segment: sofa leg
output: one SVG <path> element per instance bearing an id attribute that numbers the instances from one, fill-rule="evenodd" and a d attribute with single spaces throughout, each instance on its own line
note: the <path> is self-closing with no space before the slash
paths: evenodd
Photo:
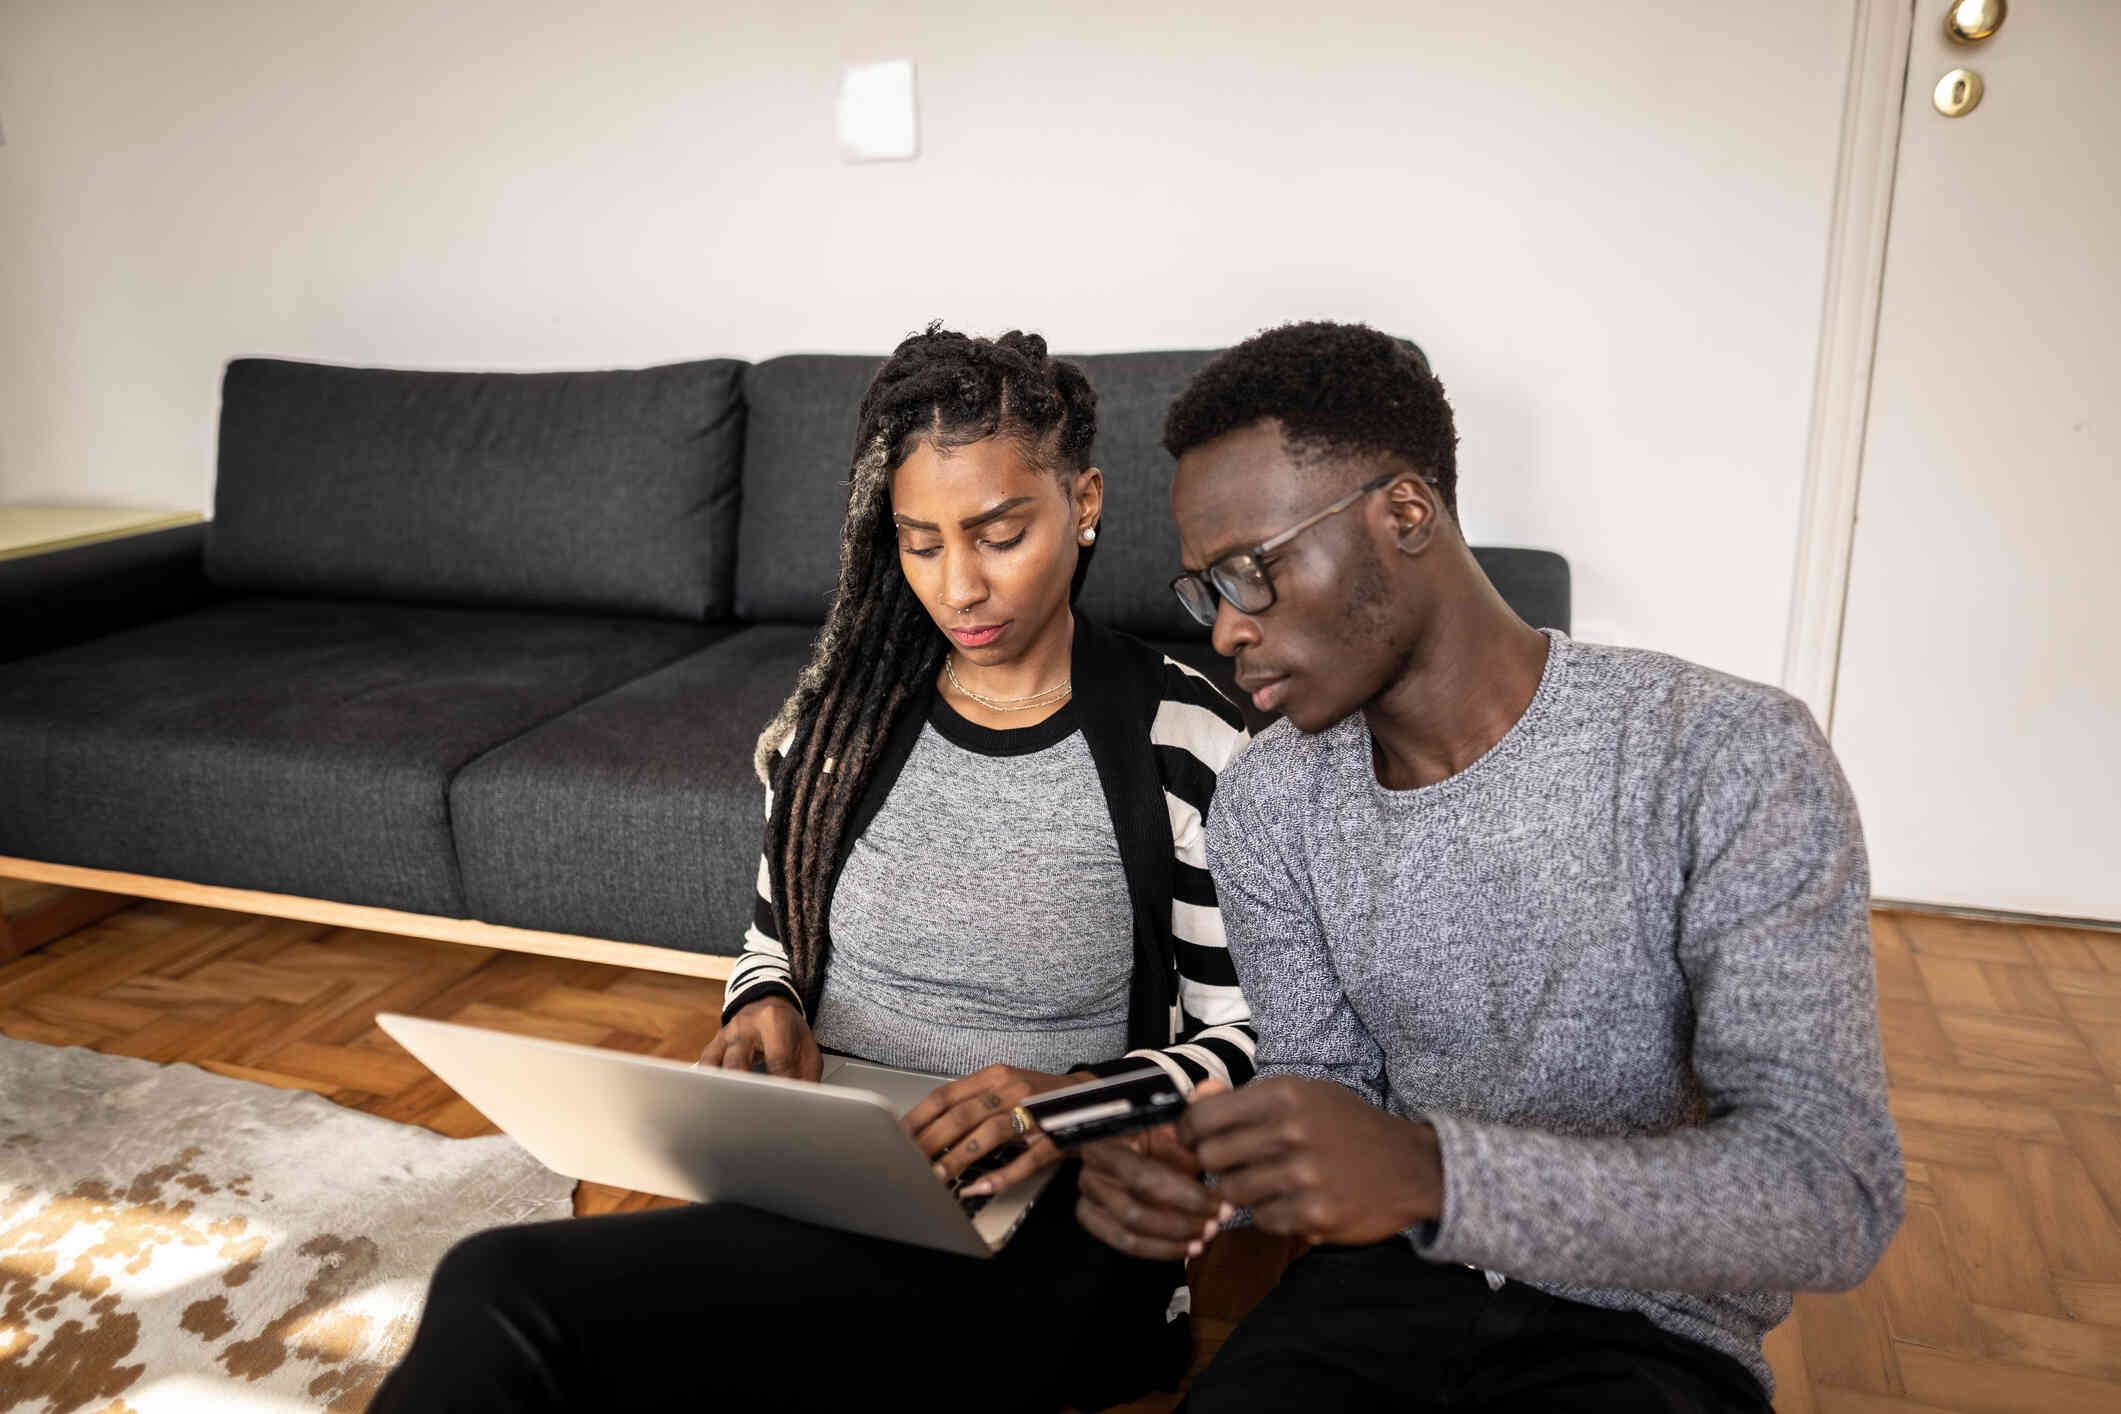
<path id="1" fill-rule="evenodd" d="M 7 908 L 0 915 L 0 964 L 19 957 L 70 933 L 104 919 L 137 901 L 133 897 L 122 894 L 74 889 L 53 890 L 38 888 L 23 898 L 18 912 L 14 897 L 0 895 Z"/>

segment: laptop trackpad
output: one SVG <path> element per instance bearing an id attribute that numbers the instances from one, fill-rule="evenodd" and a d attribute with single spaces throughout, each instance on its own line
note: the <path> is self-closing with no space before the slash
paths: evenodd
<path id="1" fill-rule="evenodd" d="M 897 1069 L 842 1057 L 826 1056 L 819 1083 L 831 1086 L 864 1090 L 882 1096 L 898 1114 L 904 1115 L 950 1078 Z"/>

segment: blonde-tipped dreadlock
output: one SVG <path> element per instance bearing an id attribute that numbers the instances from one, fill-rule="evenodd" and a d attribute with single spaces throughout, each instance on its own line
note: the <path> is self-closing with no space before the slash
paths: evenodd
<path id="1" fill-rule="evenodd" d="M 1034 463 L 1070 480 L 1088 465 L 1095 432 L 1095 394 L 1075 365 L 1049 358 L 1042 337 L 1015 331 L 990 341 L 931 327 L 901 343 L 875 376 L 860 406 L 835 593 L 824 625 L 794 689 L 756 742 L 753 765 L 772 792 L 764 849 L 776 926 L 807 1008 L 815 1008 L 829 946 L 830 890 L 845 830 L 893 727 L 939 672 L 947 644 L 901 572 L 890 506 L 890 476 L 923 441 L 953 448 L 999 434 L 1016 440 Z M 1072 589 L 1079 590 L 1092 553 L 1082 549 Z"/>
<path id="2" fill-rule="evenodd" d="M 862 571 L 854 551 L 856 543 L 874 531 L 860 522 L 877 517 L 880 507 L 888 502 L 888 443 L 879 435 L 855 457 L 850 477 L 849 505 L 844 524 L 837 585 L 832 610 L 813 647 L 812 656 L 800 674 L 795 688 L 760 735 L 754 749 L 754 769 L 761 783 L 771 785 L 771 764 L 798 721 L 810 709 L 824 689 L 826 672 L 836 659 L 836 650 L 848 616 L 837 611 L 850 599 L 850 581 L 858 581 Z"/>

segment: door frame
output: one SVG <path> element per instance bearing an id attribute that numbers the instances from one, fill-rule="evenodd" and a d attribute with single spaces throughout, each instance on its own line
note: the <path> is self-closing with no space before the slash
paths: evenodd
<path id="1" fill-rule="evenodd" d="M 1828 257 L 1782 677 L 1782 687 L 1806 702 L 1823 731 L 1831 730 L 1895 181 L 1917 0 L 1856 0 L 1828 246 Z"/>

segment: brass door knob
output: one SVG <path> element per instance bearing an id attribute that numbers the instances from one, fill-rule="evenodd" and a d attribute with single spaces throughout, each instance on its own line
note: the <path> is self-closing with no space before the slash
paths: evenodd
<path id="1" fill-rule="evenodd" d="M 1985 87 L 1979 73 L 1960 67 L 1945 74 L 1938 82 L 1933 91 L 1932 100 L 1936 111 L 1946 117 L 1955 118 L 1965 116 L 1980 104 L 1984 95 Z"/>
<path id="2" fill-rule="evenodd" d="M 1947 12 L 1944 23 L 1947 36 L 1956 43 L 1973 44 L 1988 39 L 2002 26 L 2008 14 L 2008 0 L 1956 0 Z"/>

